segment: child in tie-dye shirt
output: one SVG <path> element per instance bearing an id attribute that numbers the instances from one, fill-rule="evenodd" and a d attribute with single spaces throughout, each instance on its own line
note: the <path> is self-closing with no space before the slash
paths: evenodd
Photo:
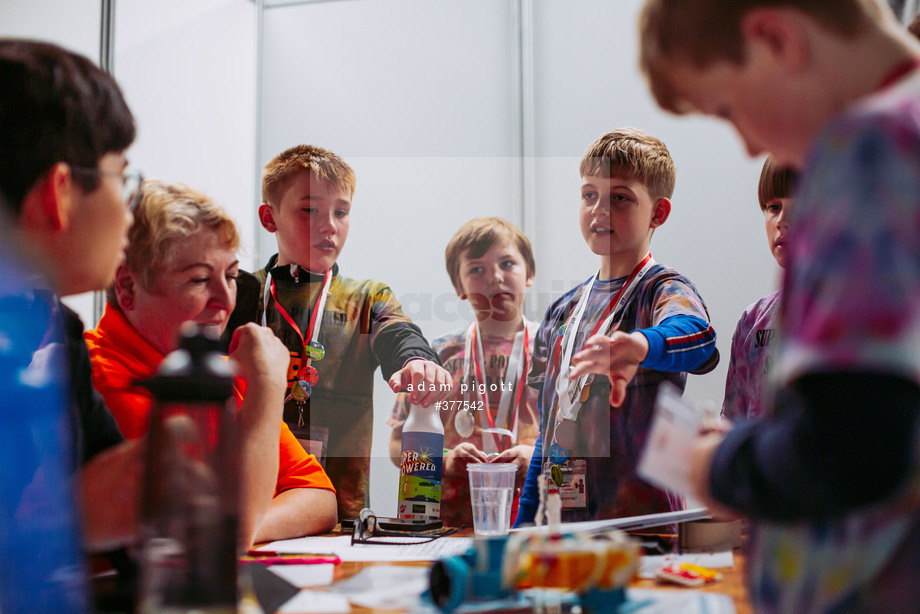
<path id="1" fill-rule="evenodd" d="M 641 60 L 658 103 L 677 112 L 697 111 L 727 119 L 735 126 L 752 155 L 765 150 L 800 169 L 780 310 L 781 344 L 770 377 L 770 410 L 765 418 L 739 425 L 726 434 L 701 434 L 693 449 L 690 470 L 696 493 L 717 510 L 726 507 L 754 518 L 748 565 L 751 601 L 758 612 L 920 612 L 920 290 L 920 44 L 899 24 L 885 3 L 865 0 L 746 0 L 647 0 L 643 15 Z"/>
<path id="2" fill-rule="evenodd" d="M 584 241 L 600 259 L 597 275 L 564 294 L 549 307 L 537 334 L 529 383 L 540 391 L 541 428 L 521 500 L 516 526 L 536 519 L 540 479 L 554 479 L 560 486 L 563 521 L 593 520 L 681 510 L 684 501 L 639 479 L 635 469 L 649 430 L 657 389 L 666 380 L 683 390 L 687 372 L 706 373 L 718 364 L 715 337 L 704 302 L 692 283 L 677 271 L 655 262 L 648 250 L 653 232 L 669 218 L 676 171 L 669 152 L 662 141 L 634 128 L 623 128 L 601 136 L 587 148 L 579 166 L 582 179 L 579 219 Z"/>
<path id="3" fill-rule="evenodd" d="M 734 420 L 761 416 L 763 404 L 763 389 L 778 340 L 777 331 L 776 312 L 779 304 L 780 292 L 776 291 L 765 296 L 747 307 L 739 320 L 733 337 L 722 414 L 726 418 Z M 768 157 L 764 164 L 759 182 L 758 195 L 761 210 L 764 214 L 766 234 L 771 252 L 778 265 L 785 270 L 789 213 L 792 192 L 797 176 L 796 170 L 779 164 L 772 157 Z"/>

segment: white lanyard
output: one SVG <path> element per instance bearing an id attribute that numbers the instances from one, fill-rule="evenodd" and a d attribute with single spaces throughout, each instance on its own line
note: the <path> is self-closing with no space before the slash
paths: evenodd
<path id="1" fill-rule="evenodd" d="M 568 377 L 573 352 L 578 329 L 589 299 L 590 294 L 598 275 L 596 272 L 582 293 L 571 320 L 566 326 L 562 342 L 564 349 L 560 362 L 555 387 L 558 396 L 559 410 L 556 419 L 558 423 L 562 418 L 575 421 L 582 404 L 578 399 L 588 375 L 584 375 L 575 381 L 570 381 Z M 606 332 L 610 330 L 614 318 L 621 317 L 624 309 L 639 282 L 656 263 L 649 252 L 632 272 L 624 284 L 610 301 L 617 303 L 602 324 L 595 328 L 595 332 L 602 331 Z M 618 318 L 616 326 L 621 322 Z"/>
<path id="2" fill-rule="evenodd" d="M 502 381 L 499 407 L 494 421 L 494 425 L 503 424 L 509 425 L 512 429 L 502 428 L 482 423 L 486 419 L 480 415 L 480 425 L 475 429 L 484 434 L 489 433 L 508 436 L 513 444 L 517 440 L 520 399 L 523 393 L 517 395 L 517 401 L 512 409 L 512 399 L 517 387 L 522 385 L 520 381 L 526 360 L 525 354 L 528 350 L 525 343 L 528 321 L 522 316 L 523 329 L 515 334 L 514 340 L 505 373 L 504 382 L 515 382 L 516 386 L 509 384 L 507 390 Z M 481 381 L 475 372 L 480 365 L 483 375 L 485 371 L 485 363 L 481 340 L 481 333 L 477 322 L 473 322 L 466 332 L 464 356 L 462 372 L 467 378 L 467 388 L 463 395 L 466 401 L 476 379 L 476 386 L 483 386 L 475 393 L 480 397 L 482 404 L 482 414 L 490 411 L 485 381 Z M 489 454 L 501 452 L 495 437 L 488 438 L 483 435 L 483 444 Z M 476 340 L 475 351 L 472 345 L 473 336 Z"/>

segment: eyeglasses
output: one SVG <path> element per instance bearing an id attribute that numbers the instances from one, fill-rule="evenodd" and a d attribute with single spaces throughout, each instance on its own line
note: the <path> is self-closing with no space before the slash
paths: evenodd
<path id="1" fill-rule="evenodd" d="M 144 179 L 142 173 L 138 171 L 108 171 L 95 168 L 71 166 L 71 169 L 74 175 L 95 176 L 115 176 L 120 178 L 122 183 L 122 197 L 129 211 L 133 212 L 139 204 L 141 199 L 141 185 Z"/>
<path id="2" fill-rule="evenodd" d="M 424 544 L 455 533 L 460 529 L 449 527 L 419 531 L 398 531 L 381 529 L 378 524 L 376 515 L 370 509 L 366 508 L 361 511 L 355 522 L 351 541 L 352 545 L 357 544 L 400 545 L 407 545 Z"/>

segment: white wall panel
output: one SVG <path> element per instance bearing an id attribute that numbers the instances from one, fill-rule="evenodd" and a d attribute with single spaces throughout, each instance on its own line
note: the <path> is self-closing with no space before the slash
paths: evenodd
<path id="1" fill-rule="evenodd" d="M 114 71 L 138 123 L 138 137 L 129 154 L 133 165 L 141 169 L 148 178 L 184 183 L 211 196 L 231 213 L 240 227 L 244 248 L 240 261 L 250 268 L 254 261 L 255 190 L 256 172 L 255 149 L 256 89 L 256 8 L 249 0 L 197 0 L 191 3 L 178 0 L 117 0 L 116 14 Z"/>
<path id="2" fill-rule="evenodd" d="M 52 42 L 84 55 L 99 63 L 101 24 L 101 0 L 0 0 L 0 36 L 32 38 Z"/>
<path id="3" fill-rule="evenodd" d="M 254 262 L 255 186 L 256 8 L 249 0 L 160 0 L 156 3 L 139 0 L 117 0 L 115 8 L 115 75 L 137 120 L 138 138 L 128 153 L 130 159 L 147 177 L 185 183 L 209 194 L 230 211 L 240 226 L 244 247 L 243 259 L 248 267 Z M 101 18 L 101 0 L 31 0 L 27 2 L 7 0 L 0 2 L 0 35 L 47 39 L 99 61 Z M 92 294 L 69 298 L 67 302 L 79 312 L 87 326 L 93 326 Z"/>

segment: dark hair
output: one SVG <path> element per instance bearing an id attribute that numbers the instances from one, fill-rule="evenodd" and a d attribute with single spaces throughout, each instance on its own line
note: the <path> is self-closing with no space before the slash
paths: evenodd
<path id="1" fill-rule="evenodd" d="M 136 133 L 133 117 L 115 80 L 85 57 L 49 43 L 17 39 L 0 39 L 0 161 L 0 190 L 6 195 L 7 205 L 16 216 L 28 191 L 58 162 L 65 162 L 75 167 L 95 168 L 106 153 L 123 151 L 133 142 Z M 99 186 L 99 175 L 74 172 L 74 181 L 88 193 Z"/>
<path id="2" fill-rule="evenodd" d="M 779 164 L 772 156 L 768 156 L 762 168 L 758 189 L 758 198 L 761 210 L 765 210 L 768 203 L 776 198 L 792 198 L 798 182 L 798 172 L 792 167 Z"/>

